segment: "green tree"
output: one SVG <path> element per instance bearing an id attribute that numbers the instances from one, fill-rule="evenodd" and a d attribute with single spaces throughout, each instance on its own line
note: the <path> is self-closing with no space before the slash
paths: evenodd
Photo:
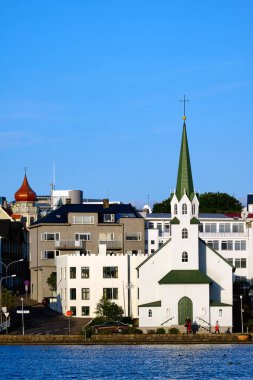
<path id="1" fill-rule="evenodd" d="M 226 193 L 221 193 L 217 192 L 215 193 L 211 192 L 207 192 L 207 193 L 200 194 L 199 198 L 200 206 L 200 212 L 213 213 L 236 213 L 241 212 L 243 206 L 242 205 L 235 197 L 230 195 Z"/>
<path id="2" fill-rule="evenodd" d="M 7 288 L 2 287 L 1 295 L 2 301 L 2 306 L 10 307 L 15 303 L 16 299 L 16 294 L 11 294 L 13 293 L 9 292 Z"/>
<path id="3" fill-rule="evenodd" d="M 103 317 L 107 320 L 116 321 L 120 320 L 123 316 L 124 313 L 122 307 L 117 304 L 116 303 L 111 301 L 106 298 L 102 297 L 98 303 L 95 312 L 98 317 Z"/>
<path id="4" fill-rule="evenodd" d="M 155 213 L 170 213 L 171 211 L 170 198 L 169 198 L 165 200 L 159 203 L 159 202 L 154 204 L 152 212 Z"/>
<path id="5" fill-rule="evenodd" d="M 243 207 L 241 203 L 235 197 L 230 195 L 226 193 L 212 192 L 208 192 L 199 195 L 200 208 L 199 211 L 205 213 L 240 213 Z M 169 198 L 159 203 L 155 203 L 153 207 L 153 213 L 170 213 L 171 211 L 170 202 L 170 198 Z"/>
<path id="6" fill-rule="evenodd" d="M 57 287 L 57 276 L 56 272 L 52 272 L 48 278 L 47 280 L 47 284 L 49 285 L 51 291 L 56 291 Z"/>

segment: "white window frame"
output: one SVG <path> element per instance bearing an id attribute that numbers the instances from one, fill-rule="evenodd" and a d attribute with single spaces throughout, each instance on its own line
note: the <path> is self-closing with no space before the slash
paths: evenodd
<path id="1" fill-rule="evenodd" d="M 60 239 L 60 233 L 58 232 L 44 232 L 42 233 L 41 234 L 41 241 L 59 241 Z M 53 239 L 50 238 L 49 240 L 48 235 L 52 235 Z"/>
<path id="2" fill-rule="evenodd" d="M 94 224 L 95 220 L 94 216 L 92 215 L 73 215 L 72 222 L 72 224 Z"/>
<path id="3" fill-rule="evenodd" d="M 90 236 L 91 238 L 91 233 L 89 232 L 78 232 L 80 233 L 75 233 L 75 241 L 89 241 L 91 240 Z M 83 236 L 83 238 L 80 238 L 80 236 Z"/>
<path id="4" fill-rule="evenodd" d="M 113 214 L 104 214 L 103 217 L 103 222 L 106 223 L 114 223 L 115 221 L 115 215 Z M 107 219 L 108 217 L 108 221 Z"/>

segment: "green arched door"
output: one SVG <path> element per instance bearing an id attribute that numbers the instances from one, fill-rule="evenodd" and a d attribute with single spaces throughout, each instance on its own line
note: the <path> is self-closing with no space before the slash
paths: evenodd
<path id="1" fill-rule="evenodd" d="M 193 314 L 193 305 L 191 299 L 187 297 L 184 297 L 180 299 L 178 303 L 178 323 L 179 325 L 183 325 L 185 322 L 185 320 L 188 316 L 192 322 Z"/>

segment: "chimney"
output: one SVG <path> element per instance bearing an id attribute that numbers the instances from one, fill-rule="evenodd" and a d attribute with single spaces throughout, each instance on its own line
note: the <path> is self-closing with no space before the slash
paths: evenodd
<path id="1" fill-rule="evenodd" d="M 109 200 L 110 199 L 106 198 L 104 199 L 103 200 L 103 207 L 104 209 L 109 208 Z"/>
<path id="2" fill-rule="evenodd" d="M 71 204 L 71 198 L 66 198 L 66 204 Z"/>

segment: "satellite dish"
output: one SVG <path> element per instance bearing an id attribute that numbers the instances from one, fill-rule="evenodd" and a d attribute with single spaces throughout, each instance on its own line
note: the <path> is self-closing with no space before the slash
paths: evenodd
<path id="1" fill-rule="evenodd" d="M 245 220 L 247 219 L 248 215 L 248 210 L 247 212 L 246 208 L 244 208 L 241 213 L 241 218 Z"/>

